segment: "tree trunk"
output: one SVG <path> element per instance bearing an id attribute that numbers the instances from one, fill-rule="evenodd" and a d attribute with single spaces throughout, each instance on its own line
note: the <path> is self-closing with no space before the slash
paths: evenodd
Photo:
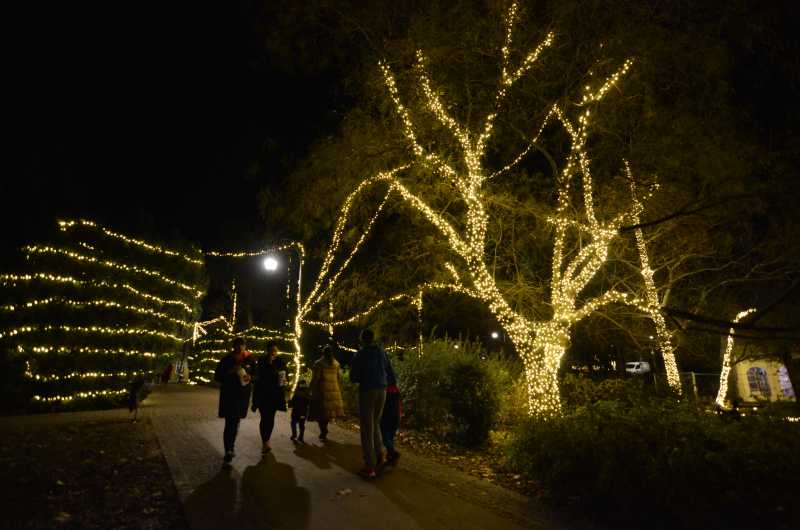
<path id="1" fill-rule="evenodd" d="M 528 398 L 528 408 L 530 416 L 539 419 L 548 420 L 561 414 L 561 402 L 558 378 L 558 371 L 566 350 L 563 333 L 552 334 L 540 332 L 536 340 L 516 340 L 510 335 L 524 364 Z"/>

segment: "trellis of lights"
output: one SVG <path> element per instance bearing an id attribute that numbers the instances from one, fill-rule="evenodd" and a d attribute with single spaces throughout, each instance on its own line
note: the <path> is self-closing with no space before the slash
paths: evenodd
<path id="1" fill-rule="evenodd" d="M 532 68 L 542 52 L 553 43 L 552 32 L 515 67 L 511 66 L 513 33 L 518 4 L 513 2 L 507 14 L 499 86 L 494 96 L 493 109 L 485 118 L 482 126 L 474 130 L 459 122 L 448 113 L 427 72 L 425 54 L 418 50 L 416 69 L 426 108 L 455 139 L 459 146 L 465 169 L 460 171 L 440 156 L 423 147 L 408 108 L 403 103 L 391 68 L 383 61 L 380 66 L 389 93 L 414 157 L 413 162 L 378 174 L 361 182 L 347 198 L 338 219 L 319 275 L 309 295 L 301 306 L 296 322 L 330 326 L 354 321 L 389 301 L 409 297 L 418 306 L 423 292 L 443 288 L 471 296 L 485 303 L 511 339 L 525 366 L 530 415 L 550 417 L 561 411 L 557 372 L 568 345 L 573 326 L 604 306 L 617 303 L 632 306 L 648 315 L 655 324 L 670 387 L 679 394 L 681 389 L 670 335 L 661 312 L 642 230 L 635 230 L 645 294 L 644 299 L 628 293 L 611 290 L 578 305 L 578 297 L 606 263 L 610 243 L 620 236 L 620 229 L 626 221 L 638 226 L 644 206 L 638 197 L 630 169 L 625 161 L 625 172 L 631 182 L 632 202 L 631 209 L 605 222 L 597 218 L 595 211 L 590 161 L 586 148 L 592 108 L 603 99 L 632 66 L 630 59 L 596 88 L 586 87 L 574 122 L 557 103 L 550 108 L 529 146 L 507 165 L 492 173 L 483 164 L 486 148 L 492 136 L 497 115 L 514 84 Z M 508 172 L 528 155 L 551 121 L 558 121 L 568 133 L 571 141 L 569 153 L 557 181 L 557 199 L 555 213 L 549 219 L 555 230 L 550 283 L 552 314 L 550 320 L 534 320 L 515 311 L 504 298 L 483 259 L 489 215 L 484 202 L 483 183 Z M 397 195 L 443 235 L 456 258 L 464 265 L 464 279 L 451 262 L 448 266 L 454 283 L 444 284 L 423 283 L 415 292 L 396 295 L 380 302 L 355 317 L 327 322 L 306 319 L 312 308 L 329 293 L 358 250 L 391 195 Z M 453 186 L 466 208 L 465 228 L 462 233 L 400 180 L 399 175 L 415 163 L 433 170 Z M 331 267 L 342 244 L 342 237 L 355 197 L 378 184 L 385 184 L 388 189 L 371 220 L 349 255 L 334 273 Z M 583 216 L 570 215 L 572 181 L 579 177 L 582 185 Z M 567 252 L 567 238 L 570 233 L 578 233 L 591 240 L 570 257 Z"/>
<path id="2" fill-rule="evenodd" d="M 292 386 L 292 392 L 298 383 L 303 365 L 300 341 L 302 336 L 302 318 L 301 314 L 302 296 L 302 268 L 305 257 L 305 249 L 301 242 L 291 242 L 286 244 L 273 247 L 268 249 L 250 252 L 230 252 L 208 251 L 205 256 L 221 258 L 250 258 L 266 256 L 269 260 L 272 255 L 282 252 L 294 250 L 298 255 L 298 269 L 296 295 L 296 305 L 298 309 L 295 314 L 292 325 L 293 332 L 288 336 L 294 345 L 294 352 L 291 352 L 293 358 L 295 371 Z M 222 316 L 205 323 L 199 323 L 195 327 L 193 339 L 197 340 L 198 336 L 205 333 L 205 325 L 218 321 Z M 235 309 L 229 324 L 232 333 L 235 323 Z M 279 331 L 269 330 L 270 332 L 280 335 Z M 289 294 L 289 290 L 287 285 L 287 297 Z M 239 334 L 235 335 L 244 336 Z"/>
<path id="3" fill-rule="evenodd" d="M 26 274 L 0 274 L 0 284 L 12 285 L 34 282 L 70 285 L 76 288 L 99 288 L 111 291 L 123 291 L 141 300 L 165 306 L 175 306 L 189 314 L 193 313 L 191 308 L 184 300 L 167 299 L 142 291 L 124 282 L 117 283 L 100 280 L 86 280 L 73 277 L 45 272 L 37 272 Z M 47 306 L 63 305 L 77 309 L 93 307 L 115 309 L 146 316 L 187 329 L 196 324 L 144 306 L 118 302 L 112 299 L 102 298 L 76 300 L 65 295 L 34 299 L 19 303 L 0 306 L 0 310 L 11 313 Z M 193 299 L 202 295 L 202 289 L 184 283 L 152 269 L 95 257 L 66 248 L 44 245 L 30 245 L 22 249 L 31 254 L 49 254 L 80 262 L 148 277 L 174 288 L 184 291 Z M 0 338 L 9 338 L 34 333 L 55 331 L 68 334 L 120 336 L 147 336 L 170 340 L 178 345 L 186 339 L 175 334 L 144 328 L 118 328 L 106 326 L 80 326 L 45 324 L 21 326 L 0 331 Z M 203 262 L 200 258 L 120 234 L 89 220 L 74 220 L 58 221 L 59 229 L 64 232 L 80 227 L 101 233 L 105 237 L 118 240 L 153 254 L 159 254 L 184 261 L 192 268 L 202 267 Z M 30 347 L 16 346 L 19 353 L 72 353 L 133 356 L 148 358 L 157 357 L 154 352 L 121 348 L 70 347 L 56 344 L 39 344 Z M 24 376 L 37 381 L 47 382 L 85 379 L 97 379 L 137 375 L 143 373 L 138 371 L 109 372 L 105 371 L 73 372 L 65 375 L 34 373 L 29 364 Z M 125 390 L 108 389 L 104 390 L 80 391 L 70 395 L 45 396 L 33 395 L 34 401 L 68 401 L 93 397 L 121 394 Z M 78 245 L 92 252 L 97 250 L 84 241 L 77 241 Z"/>

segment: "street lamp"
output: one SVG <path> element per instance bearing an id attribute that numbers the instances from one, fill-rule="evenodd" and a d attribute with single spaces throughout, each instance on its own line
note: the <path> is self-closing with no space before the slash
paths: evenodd
<path id="1" fill-rule="evenodd" d="M 266 270 L 270 272 L 277 270 L 278 266 L 278 260 L 272 256 L 268 256 L 263 260 L 263 265 Z"/>
<path id="2" fill-rule="evenodd" d="M 496 340 L 497 339 L 498 339 L 500 335 L 499 334 L 497 331 L 493 331 L 492 333 L 491 331 L 491 338 Z"/>
<path id="3" fill-rule="evenodd" d="M 296 302 L 296 311 L 294 319 L 294 335 L 293 340 L 295 348 L 295 376 L 292 391 L 296 388 L 300 375 L 302 354 L 300 341 L 302 332 L 302 269 L 304 258 L 304 249 L 301 243 L 291 242 L 272 249 L 277 251 L 293 249 L 297 251 L 298 255 L 298 260 Z M 267 272 L 272 273 L 278 269 L 279 263 L 278 259 L 272 255 L 267 255 L 263 261 L 263 267 Z"/>

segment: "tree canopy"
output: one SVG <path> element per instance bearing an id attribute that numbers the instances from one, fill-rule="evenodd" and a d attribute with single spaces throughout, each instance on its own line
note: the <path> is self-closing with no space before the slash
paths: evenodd
<path id="1" fill-rule="evenodd" d="M 727 327 L 700 324 L 691 317 L 703 314 L 727 322 L 746 305 L 768 304 L 794 285 L 797 275 L 798 216 L 790 204 L 798 185 L 793 164 L 799 142 L 792 131 L 797 122 L 797 75 L 784 58 L 798 43 L 788 37 L 788 6 L 743 2 L 691 2 L 534 2 L 521 5 L 514 54 L 531 47 L 552 30 L 556 36 L 551 50 L 542 55 L 532 78 L 521 81 L 498 120 L 498 135 L 488 149 L 487 159 L 501 167 L 527 146 L 552 103 L 575 104 L 583 86 L 610 73 L 627 58 L 635 60 L 633 68 L 593 120 L 595 131 L 590 144 L 599 203 L 617 210 L 627 198 L 619 159 L 628 159 L 644 187 L 659 183 L 643 223 L 663 306 L 673 309 L 673 327 L 727 332 Z M 464 2 L 453 3 L 381 2 L 372 3 L 318 2 L 303 6 L 280 2 L 263 8 L 263 18 L 278 21 L 255 32 L 271 56 L 284 57 L 287 67 L 336 76 L 342 117 L 338 131 L 318 140 L 306 158 L 288 173 L 281 188 L 261 194 L 268 232 L 312 242 L 324 242 L 346 196 L 362 179 L 394 166 L 409 152 L 377 66 L 382 59 L 395 69 L 398 85 L 408 87 L 417 48 L 423 48 L 436 85 L 444 88 L 451 114 L 466 124 L 480 118 L 491 104 L 490 88 L 499 76 L 496 51 L 502 46 L 504 2 Z M 546 137 L 509 175 L 490 182 L 492 215 L 487 248 L 495 277 L 511 303 L 531 314 L 546 314 L 546 284 L 544 280 L 551 248 L 546 204 L 552 204 L 557 161 L 567 147 L 567 134 Z M 364 249 L 336 293 L 336 311 L 349 315 L 388 294 L 412 288 L 422 278 L 437 279 L 446 251 L 428 226 L 411 221 L 400 205 L 388 204 Z M 587 332 L 598 340 L 620 327 L 632 348 L 642 348 L 653 329 L 628 309 L 610 308 L 588 322 Z M 620 246 L 611 253 L 612 267 L 602 280 L 612 286 L 629 284 L 636 275 L 631 247 Z M 418 175 L 424 193 L 442 214 L 456 216 L 460 209 L 446 185 L 430 176 Z M 703 333 L 680 342 L 682 354 L 701 367 L 709 349 L 719 352 L 719 338 Z M 424 132 L 421 142 L 445 152 L 453 147 L 420 112 L 414 114 Z M 430 311 L 475 313 L 438 299 Z M 364 199 L 362 220 L 369 220 L 376 197 Z M 767 76 L 782 90 L 779 94 L 763 93 Z M 345 235 L 352 243 L 360 237 L 362 227 L 352 226 Z M 412 326 L 401 326 L 401 339 L 408 340 Z"/>

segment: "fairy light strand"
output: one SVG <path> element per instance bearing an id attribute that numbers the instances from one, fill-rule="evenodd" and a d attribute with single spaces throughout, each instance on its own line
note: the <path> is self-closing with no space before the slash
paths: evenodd
<path id="1" fill-rule="evenodd" d="M 31 245 L 24 247 L 25 251 L 31 254 L 51 254 L 65 256 L 76 261 L 96 264 L 106 268 L 145 275 L 153 277 L 162 282 L 190 292 L 197 298 L 203 295 L 203 291 L 198 288 L 168 277 L 159 272 L 144 267 L 127 265 L 111 260 L 101 259 L 76 252 L 64 248 L 60 248 L 47 245 Z"/>
<path id="2" fill-rule="evenodd" d="M 726 400 L 729 384 L 729 376 L 732 364 L 731 361 L 734 343 L 734 328 L 730 327 L 725 350 L 723 357 L 722 365 L 719 382 L 719 387 L 715 402 L 720 408 L 726 408 Z M 745 317 L 756 312 L 756 308 L 750 308 L 738 313 L 733 320 L 733 324 L 735 324 Z"/>
<path id="3" fill-rule="evenodd" d="M 149 243 L 145 241 L 129 237 L 106 228 L 91 220 L 79 219 L 77 220 L 59 220 L 58 223 L 60 230 L 65 232 L 77 226 L 88 227 L 100 231 L 106 236 L 117 239 L 129 244 L 138 246 L 152 252 L 180 258 L 196 266 L 203 266 L 204 263 L 202 259 L 194 258 L 183 253 Z"/>

